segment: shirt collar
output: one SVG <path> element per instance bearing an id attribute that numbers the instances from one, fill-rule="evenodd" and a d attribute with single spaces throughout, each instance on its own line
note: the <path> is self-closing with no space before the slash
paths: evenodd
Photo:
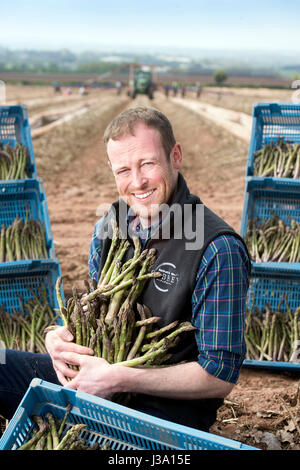
<path id="1" fill-rule="evenodd" d="M 159 221 L 155 223 L 148 227 L 143 228 L 138 215 L 135 214 L 130 208 L 127 214 L 127 223 L 129 227 L 131 232 L 135 234 L 140 238 L 145 240 L 150 238 L 152 233 L 154 232 L 161 222 L 162 221 Z"/>

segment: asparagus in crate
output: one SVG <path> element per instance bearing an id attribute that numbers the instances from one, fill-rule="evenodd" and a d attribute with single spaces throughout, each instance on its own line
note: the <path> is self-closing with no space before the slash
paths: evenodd
<path id="1" fill-rule="evenodd" d="M 270 261 L 275 262 L 300 262 L 300 223 L 290 217 L 290 225 L 284 223 L 284 222 L 280 217 L 274 214 L 272 216 L 263 222 L 259 222 L 258 219 L 249 220 L 245 240 L 249 250 L 252 260 L 256 262 L 266 262 Z"/>
<path id="2" fill-rule="evenodd" d="M 298 342 L 300 338 L 300 305 L 294 312 L 290 308 L 286 295 L 284 301 L 286 312 L 284 313 L 280 310 L 282 302 L 275 311 L 267 303 L 263 311 L 255 307 L 255 301 L 254 297 L 251 308 L 247 312 L 245 327 L 245 336 L 247 348 L 247 359 L 258 360 L 281 361 L 293 361 L 293 355 L 298 347 Z"/>
<path id="3" fill-rule="evenodd" d="M 44 329 L 57 323 L 57 316 L 49 304 L 47 298 L 46 286 L 43 286 L 35 292 L 28 288 L 32 292 L 32 297 L 25 302 L 20 297 L 20 311 L 15 310 L 11 315 L 4 311 L 4 306 L 0 307 L 0 339 L 6 348 L 39 353 L 47 353 L 44 338 Z"/>
<path id="4" fill-rule="evenodd" d="M 171 356 L 170 350 L 177 345 L 181 334 L 196 329 L 190 322 L 174 323 L 159 328 L 160 316 L 154 316 L 148 307 L 138 302 L 140 296 L 146 284 L 149 279 L 162 276 L 159 272 L 152 271 L 156 258 L 156 253 L 155 249 L 143 250 L 137 237 L 133 239 L 135 250 L 132 258 L 124 262 L 124 258 L 130 242 L 119 238 L 118 228 L 114 223 L 113 228 L 114 232 L 110 249 L 98 283 L 93 280 L 85 281 L 86 292 L 81 294 L 73 286 L 73 294 L 64 307 L 61 297 L 61 278 L 57 279 L 56 288 L 57 297 L 60 308 L 60 313 L 65 326 L 70 330 L 77 344 L 88 346 L 94 350 L 95 356 L 104 358 L 110 363 L 131 367 L 143 366 L 144 367 L 163 366 Z"/>
<path id="5" fill-rule="evenodd" d="M 271 142 L 263 147 L 263 148 L 254 153 L 255 160 L 254 161 L 254 176 L 271 177 L 277 177 L 300 178 L 300 144 L 298 143 L 294 144 L 288 141 L 285 142 L 283 137 L 279 137 L 276 142 Z"/>
<path id="6" fill-rule="evenodd" d="M 57 419 L 51 412 L 46 413 L 44 417 L 37 415 L 31 417 L 32 421 L 34 424 L 31 437 L 16 450 L 99 450 L 105 450 L 109 448 L 107 440 L 102 446 L 98 442 L 94 442 L 92 445 L 88 445 L 85 441 L 82 435 L 86 429 L 86 425 L 82 423 L 76 424 L 67 423 L 67 419 L 71 410 L 71 405 L 68 405 L 63 419 Z"/>
<path id="7" fill-rule="evenodd" d="M 27 148 L 18 142 L 14 147 L 10 144 L 3 145 L 0 142 L 0 180 L 19 179 L 24 179 L 29 178 L 28 168 L 29 160 L 29 156 Z"/>
<path id="8" fill-rule="evenodd" d="M 45 235 L 45 231 L 40 220 L 29 219 L 26 214 L 25 221 L 17 216 L 16 217 L 12 225 L 8 226 L 2 225 L 0 232 L 0 262 L 10 262 L 31 259 L 41 259 L 48 258 Z"/>

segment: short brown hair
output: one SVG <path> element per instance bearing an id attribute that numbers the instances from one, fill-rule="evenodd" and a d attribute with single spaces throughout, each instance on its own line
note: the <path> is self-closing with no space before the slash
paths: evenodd
<path id="1" fill-rule="evenodd" d="M 167 158 L 169 158 L 172 149 L 176 143 L 176 142 L 171 124 L 167 117 L 157 109 L 149 107 L 136 107 L 125 110 L 113 119 L 113 120 L 106 128 L 103 139 L 106 148 L 109 140 L 117 140 L 127 135 L 134 135 L 134 130 L 137 124 L 141 122 L 150 128 L 154 128 L 160 133 L 162 145 L 165 151 Z"/>

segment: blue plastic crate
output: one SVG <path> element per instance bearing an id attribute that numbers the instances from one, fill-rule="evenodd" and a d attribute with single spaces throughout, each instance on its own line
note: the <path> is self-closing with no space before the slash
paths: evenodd
<path id="1" fill-rule="evenodd" d="M 18 141 L 29 149 L 28 150 L 30 163 L 28 169 L 29 178 L 37 178 L 35 159 L 32 142 L 31 133 L 27 109 L 25 105 L 20 105 L 16 106 L 0 106 L 0 142 L 4 145 L 9 143 L 14 147 Z"/>
<path id="2" fill-rule="evenodd" d="M 288 294 L 288 302 L 291 309 L 294 310 L 300 306 L 300 270 L 287 263 L 253 263 L 247 299 L 247 306 L 249 309 L 253 302 L 253 295 L 255 299 L 255 305 L 261 310 L 263 310 L 267 302 L 272 309 L 278 309 L 280 306 L 280 311 L 286 312 L 286 306 L 284 302 L 284 295 Z"/>
<path id="3" fill-rule="evenodd" d="M 257 218 L 260 224 L 262 223 L 274 214 L 278 215 L 286 224 L 290 225 L 290 217 L 300 223 L 300 193 L 295 186 L 291 184 L 287 187 L 283 188 L 277 181 L 269 179 L 246 178 L 246 183 L 244 197 L 244 204 L 242 214 L 240 229 L 240 233 L 243 238 L 246 238 L 247 229 L 249 220 Z M 290 263 L 291 265 L 300 269 L 300 263 Z M 282 263 L 269 262 L 270 265 L 281 265 Z"/>
<path id="4" fill-rule="evenodd" d="M 73 406 L 67 421 L 67 428 L 71 424 L 85 423 L 87 428 L 83 430 L 79 438 L 83 438 L 88 445 L 97 442 L 101 445 L 108 441 L 111 450 L 182 450 L 260 450 L 232 440 L 160 419 L 108 401 L 95 396 L 56 385 L 37 379 L 33 379 L 25 395 L 2 437 L 0 441 L 0 450 L 13 450 L 23 444 L 30 434 L 33 426 L 31 415 L 37 415 L 44 416 L 48 411 L 58 418 L 62 419 L 69 403 Z"/>
<path id="5" fill-rule="evenodd" d="M 300 143 L 300 104 L 288 103 L 255 103 L 253 107 L 252 120 L 252 128 L 247 160 L 246 171 L 246 177 L 252 177 L 254 174 L 254 153 L 271 142 L 277 141 L 278 137 L 282 137 L 287 140 L 293 143 Z M 275 180 L 278 184 L 283 186 L 298 183 L 298 190 L 300 190 L 300 179 L 289 178 L 267 177 L 266 180 Z"/>
<path id="6" fill-rule="evenodd" d="M 289 307 L 293 311 L 300 306 L 300 270 L 287 263 L 256 263 L 253 264 L 249 288 L 247 298 L 247 309 L 252 306 L 254 296 L 254 306 L 256 306 L 262 311 L 268 303 L 272 309 L 287 313 L 287 307 L 283 297 L 287 294 Z M 265 369 L 300 371 L 300 362 L 275 361 L 245 359 L 242 365 Z"/>
<path id="7" fill-rule="evenodd" d="M 59 262 L 56 258 L 49 260 L 34 260 L 5 263 L 0 263 L 0 306 L 3 305 L 6 312 L 12 314 L 14 309 L 20 311 L 19 297 L 26 301 L 32 297 L 31 289 L 37 294 L 42 285 L 46 286 L 48 304 L 53 308 L 59 308 L 56 296 L 55 285 L 57 278 L 61 276 L 61 271 Z M 64 301 L 63 291 L 62 296 Z"/>
<path id="8" fill-rule="evenodd" d="M 24 220 L 27 212 L 30 219 L 39 220 L 42 224 L 45 231 L 46 244 L 48 256 L 50 258 L 55 258 L 55 251 L 53 241 L 53 237 L 50 222 L 44 186 L 42 180 L 32 179 L 25 180 L 1 181 L 0 184 L 0 227 L 4 224 L 7 226 L 11 225 L 14 221 L 17 215 Z"/>
<path id="9" fill-rule="evenodd" d="M 243 362 L 243 366 L 251 368 L 258 369 L 274 371 L 286 371 L 294 372 L 298 373 L 300 370 L 300 364 L 295 362 L 272 361 L 262 360 L 255 360 L 245 359 Z"/>

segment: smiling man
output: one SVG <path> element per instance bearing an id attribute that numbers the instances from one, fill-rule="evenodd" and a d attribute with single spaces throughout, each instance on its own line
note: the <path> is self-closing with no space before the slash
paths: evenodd
<path id="1" fill-rule="evenodd" d="M 138 107 L 124 111 L 109 124 L 104 135 L 108 161 L 114 175 L 120 199 L 112 205 L 120 226 L 127 226 L 140 237 L 144 247 L 157 249 L 157 260 L 153 269 L 162 271 L 170 281 L 151 280 L 139 300 L 149 307 L 153 314 L 162 317 L 161 327 L 175 320 L 189 320 L 197 327 L 196 332 L 187 333 L 174 352 L 171 362 L 172 367 L 152 369 L 110 368 L 114 373 L 115 380 L 110 379 L 116 386 L 115 391 L 134 392 L 134 397 L 129 406 L 177 422 L 207 431 L 216 418 L 216 410 L 237 381 L 245 353 L 244 330 L 244 318 L 250 268 L 249 256 L 243 240 L 218 216 L 204 206 L 204 217 L 199 219 L 197 209 L 203 205 L 200 199 L 190 193 L 180 170 L 183 159 L 183 151 L 179 142 L 175 139 L 171 124 L 164 114 L 153 108 Z M 183 209 L 177 213 L 182 217 L 186 208 L 191 208 L 193 225 L 203 225 L 204 238 L 201 248 L 188 250 L 184 229 L 180 239 L 174 229 L 170 237 L 164 238 L 158 228 L 168 219 L 166 212 L 162 220 L 160 206 L 172 208 L 176 205 Z M 90 276 L 98 280 L 110 245 L 110 239 L 103 236 L 103 227 L 108 216 L 100 219 L 95 228 L 92 240 L 89 259 Z M 124 201 L 128 212 L 120 211 Z M 95 391 L 101 395 L 107 391 Z M 73 383 L 78 387 L 77 377 Z M 167 222 L 172 225 L 171 217 Z"/>
<path id="2" fill-rule="evenodd" d="M 240 236 L 225 222 L 203 204 L 199 197 L 191 194 L 180 170 L 183 158 L 182 147 L 175 139 L 171 125 L 166 116 L 154 108 L 140 107 L 124 111 L 112 121 L 106 130 L 104 138 L 108 159 L 120 197 L 96 224 L 91 242 L 89 261 L 90 276 L 98 281 L 112 241 L 104 229 L 111 216 L 115 218 L 120 227 L 127 228 L 126 235 L 130 244 L 128 257 L 133 253 L 132 235 L 139 236 L 143 247 L 156 248 L 157 258 L 153 269 L 165 274 L 165 278 L 148 281 L 139 301 L 148 306 L 154 315 L 161 317 L 160 327 L 175 321 L 191 321 L 196 329 L 186 333 L 173 351 L 167 368 L 133 368 L 119 366 L 93 356 L 93 351 L 73 343 L 71 333 L 63 326 L 46 335 L 47 356 L 8 351 L 6 365 L 0 373 L 0 413 L 4 416 L 15 408 L 33 376 L 109 399 L 116 393 L 129 392 L 131 396 L 130 407 L 175 422 L 207 431 L 216 419 L 216 411 L 237 381 L 245 353 L 244 329 L 246 301 L 250 270 L 250 261 L 246 246 Z M 203 233 L 202 243 L 188 248 L 186 232 L 182 228 L 185 218 L 194 226 L 198 225 Z M 162 229 L 167 223 L 171 229 L 166 237 Z M 80 366 L 79 372 L 69 367 L 70 364 Z M 18 376 L 18 386 L 12 378 Z M 199 217 L 198 207 L 204 208 Z M 174 207 L 181 209 L 173 212 Z"/>
<path id="3" fill-rule="evenodd" d="M 113 172 L 120 197 L 124 200 L 134 213 L 138 215 L 142 225 L 147 227 L 149 224 L 157 221 L 158 213 L 158 208 L 163 204 L 169 204 L 176 189 L 178 174 L 182 161 L 182 152 L 180 144 L 171 140 L 167 153 L 162 144 L 161 137 L 157 129 L 149 127 L 142 122 L 136 122 L 134 129 L 134 134 L 126 134 L 120 139 L 114 140 L 110 135 L 110 128 L 108 128 L 104 137 L 107 147 L 107 153 L 109 157 L 109 164 Z"/>

